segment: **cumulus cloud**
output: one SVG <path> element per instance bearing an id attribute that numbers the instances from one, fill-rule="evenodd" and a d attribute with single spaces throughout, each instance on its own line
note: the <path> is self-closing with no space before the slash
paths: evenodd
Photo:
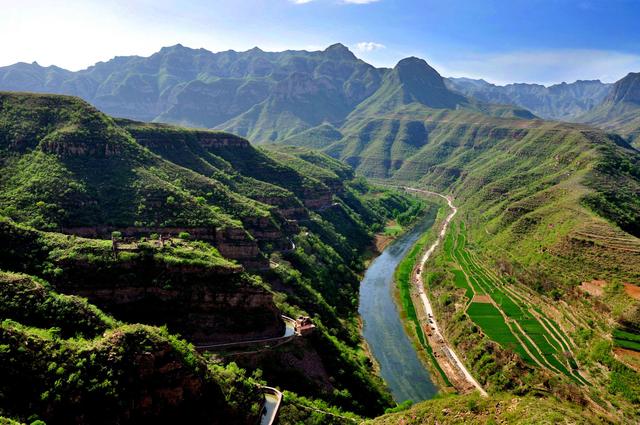
<path id="1" fill-rule="evenodd" d="M 386 48 L 386 46 L 380 43 L 372 42 L 360 42 L 356 44 L 356 49 L 361 52 L 370 52 Z"/>
<path id="2" fill-rule="evenodd" d="M 483 78 L 489 81 L 499 84 L 514 82 L 536 82 L 544 84 L 550 84 L 562 82 L 572 82 L 578 79 L 599 79 L 605 82 L 614 82 L 625 76 L 628 72 L 640 70 L 640 55 L 615 51 L 578 49 L 554 49 L 555 50 L 520 51 L 492 54 L 470 55 L 462 56 L 462 52 L 454 57 L 444 58 L 439 58 L 440 70 L 443 75 L 452 76 L 464 76 L 472 78 Z"/>

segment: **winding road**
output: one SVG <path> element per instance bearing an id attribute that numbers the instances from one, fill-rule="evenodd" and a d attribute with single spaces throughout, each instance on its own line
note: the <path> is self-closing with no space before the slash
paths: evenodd
<path id="1" fill-rule="evenodd" d="M 275 423 L 280 406 L 283 398 L 283 394 L 276 388 L 266 386 L 262 387 L 265 397 L 265 402 L 263 408 L 262 414 L 260 420 L 260 425 L 272 425 Z"/>
<path id="2" fill-rule="evenodd" d="M 414 272 L 412 281 L 422 302 L 423 309 L 429 320 L 429 323 L 436 338 L 436 340 L 443 341 L 442 348 L 445 354 L 455 365 L 464 377 L 468 383 L 472 385 L 479 391 L 481 395 L 486 397 L 487 393 L 471 374 L 444 337 L 437 322 L 430 302 L 423 285 L 420 275 L 422 269 L 435 250 L 444 239 L 450 223 L 453 218 L 457 213 L 457 209 L 453 203 L 452 198 L 435 192 L 407 187 L 402 188 L 408 192 L 415 192 L 428 195 L 441 197 L 446 200 L 451 211 L 444 221 L 442 228 L 436 240 L 423 255 L 419 263 Z"/>
<path id="3" fill-rule="evenodd" d="M 229 343 L 209 344 L 205 344 L 195 345 L 195 348 L 200 351 L 212 351 L 230 349 L 236 347 L 246 347 L 256 345 L 270 344 L 274 343 L 278 345 L 291 341 L 291 340 L 298 335 L 295 332 L 295 320 L 289 317 L 282 315 L 282 318 L 285 323 L 285 330 L 283 335 L 279 337 L 275 337 L 251 340 L 238 341 Z M 265 346 L 263 350 L 274 348 L 273 346 Z"/>

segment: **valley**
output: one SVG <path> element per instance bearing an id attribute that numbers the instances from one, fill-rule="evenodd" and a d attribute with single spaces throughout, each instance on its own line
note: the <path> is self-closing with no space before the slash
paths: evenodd
<path id="1" fill-rule="evenodd" d="M 422 58 L 408 57 L 385 69 L 365 63 L 341 43 L 322 50 L 215 52 L 174 45 L 147 57 L 123 56 L 77 72 L 25 63 L 0 68 L 0 110 L 0 416 L 24 423 L 208 423 L 212 424 L 493 423 L 636 423 L 640 413 L 640 299 L 640 153 L 637 149 L 637 73 L 611 85 L 589 80 L 551 86 L 517 84 L 499 87 L 480 80 L 445 78 Z"/>

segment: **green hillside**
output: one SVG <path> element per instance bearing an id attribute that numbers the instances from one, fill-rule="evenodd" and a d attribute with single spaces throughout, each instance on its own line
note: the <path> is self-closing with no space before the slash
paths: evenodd
<path id="1" fill-rule="evenodd" d="M 0 95 L 0 232 L 5 243 L 0 248 L 0 269 L 28 274 L 47 281 L 56 292 L 85 297 L 119 321 L 168 326 L 168 332 L 177 332 L 190 341 L 213 343 L 279 336 L 285 331 L 280 314 L 311 316 L 317 329 L 313 336 L 299 342 L 301 351 L 322 374 L 305 375 L 308 364 L 288 365 L 286 351 L 275 350 L 272 357 L 245 364 L 251 371 L 261 369 L 267 382 L 368 416 L 383 412 L 391 400 L 360 346 L 357 315 L 357 292 L 365 258 L 376 232 L 399 213 L 409 221 L 421 212 L 421 202 L 402 193 L 374 188 L 354 176 L 353 169 L 325 155 L 303 149 L 259 150 L 246 140 L 228 133 L 112 119 L 75 97 L 6 93 Z M 33 313 L 19 312 L 14 317 L 26 326 L 43 327 L 58 317 L 71 321 L 75 314 L 65 307 L 52 311 L 60 302 L 53 296 L 44 309 L 34 305 L 36 298 L 25 300 Z M 76 328 L 55 331 L 74 339 L 78 331 L 98 327 L 89 319 L 77 321 Z M 217 365 L 231 363 L 232 359 L 215 357 Z M 23 291 L 12 298 L 18 302 L 30 292 Z M 94 311 L 94 307 L 78 307 L 79 311 Z M 132 342 L 134 351 L 143 339 Z M 51 353 L 68 348 L 54 346 Z"/>
<path id="2" fill-rule="evenodd" d="M 510 395 L 498 395 L 486 399 L 475 395 L 460 397 L 447 397 L 421 403 L 403 412 L 385 415 L 368 422 L 375 425 L 406 423 L 421 425 L 437 423 L 442 424 L 487 424 L 498 423 L 521 424 L 548 424 L 559 423 L 582 424 L 600 424 L 609 423 L 606 417 L 591 413 L 583 408 L 566 402 L 560 402 L 551 398 L 528 397 L 514 397 Z"/>
<path id="3" fill-rule="evenodd" d="M 81 298 L 57 294 L 45 281 L 23 274 L 0 272 L 1 319 L 0 332 L 0 403 L 2 415 L 30 423 L 40 420 L 49 423 L 141 423 L 181 421 L 250 424 L 258 418 L 262 395 L 256 382 L 234 367 L 209 364 L 187 343 L 169 334 L 166 330 L 142 325 L 126 325 L 116 321 Z M 235 393 L 233 399 L 226 397 L 231 392 Z M 211 415 L 212 408 L 217 414 Z"/>
<path id="4" fill-rule="evenodd" d="M 307 131 L 313 147 L 321 146 L 319 136 L 329 134 L 322 150 L 354 167 L 359 174 L 391 183 L 421 187 L 452 195 L 459 209 L 457 229 L 448 254 L 441 252 L 427 268 L 425 283 L 430 289 L 446 333 L 481 384 L 492 393 L 537 394 L 539 390 L 568 401 L 585 400 L 608 412 L 615 410 L 615 421 L 628 421 L 635 416 L 638 400 L 635 386 L 640 376 L 634 368 L 617 360 L 613 346 L 605 343 L 615 329 L 636 335 L 638 302 L 623 294 L 621 282 L 637 284 L 640 274 L 640 154 L 622 138 L 588 126 L 502 116 L 442 90 L 434 70 L 417 60 L 409 60 L 415 68 L 408 82 L 401 78 L 402 63 L 386 76 L 379 91 L 359 105 L 339 129 L 341 138 L 325 129 Z M 579 284 L 601 279 L 611 293 L 595 299 L 584 293 Z M 304 137 L 290 137 L 285 142 L 304 147 Z M 633 346 L 633 340 L 618 338 L 622 347 Z"/>

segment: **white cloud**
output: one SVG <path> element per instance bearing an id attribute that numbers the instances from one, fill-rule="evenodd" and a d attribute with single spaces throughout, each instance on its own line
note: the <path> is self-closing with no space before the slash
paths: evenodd
<path id="1" fill-rule="evenodd" d="M 304 4 L 309 3 L 314 0 L 290 0 L 292 3 L 297 4 Z"/>
<path id="2" fill-rule="evenodd" d="M 356 44 L 356 49 L 360 52 L 371 52 L 377 50 L 384 49 L 387 47 L 386 46 L 380 43 L 372 42 L 360 42 Z"/>
<path id="3" fill-rule="evenodd" d="M 640 55 L 615 51 L 580 49 L 553 49 L 553 50 L 519 51 L 491 54 L 466 54 L 462 52 L 452 57 L 438 57 L 435 65 L 444 76 L 463 76 L 473 78 L 483 78 L 491 82 L 502 84 L 514 82 L 526 82 L 539 83 L 547 85 L 563 82 L 572 82 L 578 79 L 599 79 L 604 82 L 615 82 L 630 72 L 640 70 Z"/>

